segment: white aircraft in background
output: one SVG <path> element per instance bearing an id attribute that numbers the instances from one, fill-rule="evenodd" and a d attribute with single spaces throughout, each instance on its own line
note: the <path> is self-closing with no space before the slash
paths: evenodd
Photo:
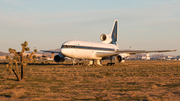
<path id="1" fill-rule="evenodd" d="M 90 60 L 89 66 L 94 64 L 94 60 L 97 60 L 97 64 L 99 65 L 103 65 L 101 64 L 101 60 L 106 59 L 110 59 L 110 64 L 115 64 L 113 63 L 112 62 L 112 57 L 115 56 L 115 60 L 118 62 L 120 62 L 123 60 L 123 56 L 133 55 L 138 53 L 142 53 L 159 52 L 172 52 L 177 50 L 156 50 L 152 51 L 138 50 L 119 50 L 118 46 L 117 45 L 117 34 L 118 22 L 119 21 L 115 20 L 113 28 L 111 33 L 109 34 L 102 34 L 100 37 L 102 43 L 98 42 L 94 42 L 84 41 L 73 40 L 67 41 L 63 43 L 60 49 L 60 51 L 54 51 L 40 50 L 44 52 L 59 53 L 59 54 L 54 57 L 54 61 L 57 62 L 61 62 L 65 61 L 65 57 L 69 57 L 75 59 L 86 59 Z M 74 65 L 74 60 L 73 63 Z"/>
<path id="2" fill-rule="evenodd" d="M 162 53 L 160 56 L 152 57 L 151 56 L 150 60 L 165 60 L 165 56 L 164 58 Z"/>
<path id="3" fill-rule="evenodd" d="M 167 60 L 180 60 L 180 56 L 176 56 L 176 57 L 167 58 Z"/>

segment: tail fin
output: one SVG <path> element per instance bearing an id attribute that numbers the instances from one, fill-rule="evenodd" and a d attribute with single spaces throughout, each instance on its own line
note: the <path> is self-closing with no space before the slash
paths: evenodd
<path id="1" fill-rule="evenodd" d="M 117 38 L 117 32 L 118 24 L 118 20 L 115 20 L 114 25 L 112 31 L 110 35 L 112 39 L 112 40 L 111 44 L 115 44 L 116 46 Z"/>

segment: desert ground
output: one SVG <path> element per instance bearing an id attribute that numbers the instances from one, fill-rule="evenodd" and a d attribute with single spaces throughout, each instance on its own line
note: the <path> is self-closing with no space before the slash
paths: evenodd
<path id="1" fill-rule="evenodd" d="M 26 74 L 25 81 L 19 82 L 15 76 L 12 71 L 7 71 L 7 68 L 3 62 L 1 62 L 0 67 L 0 97 L 1 101 L 36 101 L 40 100 L 43 101 L 56 100 L 65 101 L 63 100 L 70 101 L 68 100 L 75 101 L 123 101 L 180 101 L 180 61 L 171 61 L 155 60 L 153 61 L 134 60 L 130 61 L 126 61 L 125 63 L 117 63 L 113 66 L 106 66 L 107 61 L 101 61 L 105 66 L 88 66 L 86 60 L 84 65 L 78 65 L 72 66 L 72 62 L 68 61 L 60 64 L 50 63 L 46 62 L 28 65 L 26 68 Z"/>

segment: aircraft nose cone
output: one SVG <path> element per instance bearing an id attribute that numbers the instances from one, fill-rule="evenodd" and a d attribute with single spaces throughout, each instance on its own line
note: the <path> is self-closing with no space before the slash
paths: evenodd
<path id="1" fill-rule="evenodd" d="M 70 56 L 72 52 L 71 50 L 66 48 L 62 48 L 61 51 L 62 54 L 66 56 Z"/>
<path id="2" fill-rule="evenodd" d="M 65 51 L 62 47 L 61 52 L 63 55 L 65 52 Z"/>

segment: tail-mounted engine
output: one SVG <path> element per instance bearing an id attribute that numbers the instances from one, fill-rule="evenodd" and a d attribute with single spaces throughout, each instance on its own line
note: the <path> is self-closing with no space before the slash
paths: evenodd
<path id="1" fill-rule="evenodd" d="M 124 58 L 120 55 L 119 55 L 115 56 L 116 63 L 117 62 L 125 62 L 125 58 Z"/>
<path id="2" fill-rule="evenodd" d="M 102 43 L 111 43 L 112 41 L 112 40 L 111 36 L 106 34 L 102 34 L 100 37 L 100 40 L 104 42 Z"/>
<path id="3" fill-rule="evenodd" d="M 64 57 L 61 53 L 59 54 L 54 57 L 54 61 L 57 62 L 62 62 L 66 59 Z"/>

